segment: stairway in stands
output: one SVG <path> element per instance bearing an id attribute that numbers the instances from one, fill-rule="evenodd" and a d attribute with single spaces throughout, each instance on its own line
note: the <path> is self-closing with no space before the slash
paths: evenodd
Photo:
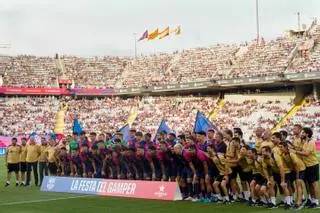
<path id="1" fill-rule="evenodd" d="M 55 58 L 55 64 L 58 70 L 58 73 L 60 77 L 62 76 L 64 77 L 66 73 L 65 74 L 66 70 L 63 62 L 61 59 L 61 58 L 57 58 L 56 60 Z"/>
<path id="2" fill-rule="evenodd" d="M 293 117 L 301 107 L 303 107 L 306 102 L 306 101 L 307 100 L 303 99 L 300 104 L 294 105 L 290 110 L 279 122 L 272 130 L 272 132 L 275 132 L 279 130 L 287 121 L 289 119 Z"/>

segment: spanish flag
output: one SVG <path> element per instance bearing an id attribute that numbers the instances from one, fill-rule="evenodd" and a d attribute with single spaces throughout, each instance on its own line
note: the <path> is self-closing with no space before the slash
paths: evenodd
<path id="1" fill-rule="evenodd" d="M 156 38 L 159 34 L 158 29 L 156 29 L 156 30 L 149 34 L 148 36 L 148 40 L 152 40 Z"/>
<path id="2" fill-rule="evenodd" d="M 169 27 L 165 28 L 162 32 L 159 33 L 159 39 L 161 39 L 169 35 Z"/>
<path id="3" fill-rule="evenodd" d="M 181 29 L 179 25 L 178 27 L 173 30 L 172 33 L 175 33 L 175 35 L 180 35 L 181 33 Z"/>

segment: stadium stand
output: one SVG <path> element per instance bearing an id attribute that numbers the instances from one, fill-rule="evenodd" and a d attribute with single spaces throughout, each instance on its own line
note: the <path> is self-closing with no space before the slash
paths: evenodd
<path id="1" fill-rule="evenodd" d="M 199 81 L 246 77 L 276 75 L 280 75 L 284 73 L 290 73 L 307 72 L 319 70 L 320 66 L 319 62 L 320 56 L 320 26 L 315 21 L 303 35 L 286 35 L 269 41 L 262 38 L 258 43 L 256 40 L 242 44 L 219 44 L 209 47 L 202 47 L 170 53 L 161 53 L 134 58 L 128 57 L 119 57 L 109 56 L 88 58 L 72 56 L 63 56 L 59 59 L 55 59 L 50 57 L 40 57 L 24 55 L 14 57 L 0 56 L 0 74 L 4 76 L 4 86 L 15 87 L 45 87 L 43 86 L 58 87 L 57 80 L 63 77 L 75 81 L 75 87 L 82 88 L 122 88 L 152 86 L 164 84 L 174 84 Z M 61 63 L 55 63 L 55 60 L 61 60 Z"/>
<path id="2" fill-rule="evenodd" d="M 168 97 L 147 97 L 142 99 L 139 107 L 139 111 L 136 119 L 133 125 L 136 129 L 153 134 L 156 132 L 161 120 L 165 120 L 171 128 L 175 130 L 177 134 L 182 133 L 186 131 L 192 131 L 193 125 L 195 121 L 196 114 L 198 110 L 208 115 L 215 107 L 218 99 L 216 98 L 202 96 L 204 97 L 190 96 L 185 97 L 177 96 L 170 96 Z"/>
<path id="3" fill-rule="evenodd" d="M 57 71 L 54 63 L 54 59 L 50 57 L 39 57 L 33 56 L 22 55 L 14 57 L 1 57 L 1 63 L 0 67 L 5 69 L 1 71 L 4 76 L 4 85 L 12 87 L 58 87 L 57 78 L 58 80 Z"/>
<path id="4" fill-rule="evenodd" d="M 254 95 L 250 94 L 245 94 L 241 95 L 237 94 L 225 95 L 226 102 L 222 108 L 217 115 L 217 125 L 222 129 L 232 129 L 235 127 L 242 127 L 244 134 L 244 139 L 249 140 L 253 134 L 253 130 L 258 126 L 265 128 L 272 128 L 280 121 L 282 117 L 286 115 L 293 105 L 292 102 L 294 95 L 293 93 L 278 93 L 272 94 L 258 94 Z"/>
<path id="5" fill-rule="evenodd" d="M 35 97 L 30 96 L 26 97 L 0 97 L 0 117 L 3 119 L 0 119 L 0 127 L 1 125 L 0 135 L 8 136 L 29 134 L 34 131 L 41 133 L 49 134 L 53 130 L 54 126 L 54 122 L 55 116 L 59 108 L 59 100 L 55 97 L 52 96 L 48 97 Z"/>
<path id="6" fill-rule="evenodd" d="M 90 132 L 97 131 L 95 132 L 103 131 L 107 132 L 108 131 L 113 132 L 119 130 L 122 126 L 126 124 L 130 110 L 138 104 L 139 99 L 135 98 L 128 99 L 114 98 L 106 98 L 86 99 L 88 98 L 74 99 L 69 97 L 62 101 L 62 102 L 67 105 L 68 110 L 67 111 L 65 119 L 65 133 L 70 134 L 72 133 L 73 120 L 77 117 L 81 122 L 85 130 Z"/>
<path id="7" fill-rule="evenodd" d="M 115 83 L 120 77 L 129 60 L 125 58 L 107 56 L 103 57 L 85 58 L 76 57 L 70 56 L 63 56 L 62 59 L 64 63 L 66 72 L 64 74 L 70 79 L 74 79 L 76 84 L 75 87 L 80 88 L 107 88 L 114 87 Z M 99 76 L 99 78 L 96 77 Z"/>
<path id="8" fill-rule="evenodd" d="M 295 116 L 288 120 L 286 124 L 281 127 L 284 129 L 289 129 L 289 133 L 292 132 L 292 128 L 294 124 L 300 124 L 304 126 L 308 126 L 314 130 L 314 139 L 319 140 L 320 140 L 320 102 L 316 100 L 313 98 L 309 97 L 307 103 L 297 112 Z"/>

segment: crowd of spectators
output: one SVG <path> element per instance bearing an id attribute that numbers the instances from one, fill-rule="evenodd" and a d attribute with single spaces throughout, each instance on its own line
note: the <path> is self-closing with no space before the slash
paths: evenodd
<path id="1" fill-rule="evenodd" d="M 208 116 L 210 112 L 214 109 L 217 103 L 217 98 L 202 96 L 170 96 L 166 97 L 147 97 L 142 99 L 140 104 L 138 113 L 137 117 L 132 126 L 144 132 L 148 132 L 154 134 L 159 126 L 162 120 L 165 120 L 169 127 L 177 133 L 177 134 L 188 131 L 193 131 L 193 127 L 195 120 L 197 111 L 200 111 Z"/>
<path id="2" fill-rule="evenodd" d="M 0 72 L 3 77 L 3 85 L 11 87 L 58 87 L 58 75 L 56 66 L 53 58 L 49 57 L 40 57 L 25 55 L 21 55 L 14 57 L 1 57 L 0 64 Z"/>
<path id="3" fill-rule="evenodd" d="M 119 88 L 153 86 L 164 84 L 172 84 L 201 81 L 258 76 L 276 75 L 278 74 L 316 71 L 320 69 L 320 26 L 315 22 L 304 34 L 279 37 L 273 40 L 266 40 L 262 38 L 257 42 L 256 40 L 242 44 L 217 44 L 213 46 L 197 48 L 169 53 L 160 53 L 149 55 L 143 55 L 136 58 L 109 56 L 87 58 L 83 57 L 69 56 L 61 56 L 61 58 L 28 56 L 24 55 L 12 57 L 0 56 L 0 73 L 3 77 L 3 85 L 14 87 L 58 87 L 58 79 L 65 78 L 75 81 L 75 87 L 86 88 L 106 88 L 115 87 Z"/>
<path id="4" fill-rule="evenodd" d="M 236 57 L 230 73 L 228 77 L 236 78 L 258 76 L 263 76 L 270 75 L 279 74 L 285 70 L 289 64 L 289 56 L 291 52 L 295 46 L 295 42 L 290 39 L 280 37 L 275 40 L 267 41 L 266 42 L 263 38 L 260 42 L 254 41 L 247 45 L 243 47 L 244 52 L 237 57 Z"/>
<path id="5" fill-rule="evenodd" d="M 217 105 L 219 98 L 204 96 L 177 96 L 155 97 L 151 96 L 139 98 L 122 98 L 118 97 L 106 98 L 79 98 L 69 97 L 57 98 L 52 96 L 46 97 L 38 97 L 28 96 L 26 97 L 4 97 L 0 98 L 0 114 L 1 118 L 0 123 L 1 128 L 0 135 L 6 136 L 30 134 L 31 132 L 48 133 L 53 131 L 57 113 L 61 104 L 66 105 L 64 132 L 66 134 L 72 134 L 73 120 L 77 117 L 85 131 L 92 132 L 114 132 L 118 130 L 128 122 L 128 116 L 136 112 L 136 116 L 131 126 L 136 129 L 154 135 L 162 120 L 165 120 L 169 127 L 177 133 L 192 131 L 198 109 L 208 117 Z M 271 100 L 259 101 L 249 98 L 242 102 L 229 100 L 225 103 L 216 116 L 213 122 L 221 129 L 236 127 L 242 127 L 244 134 L 244 139 L 249 141 L 253 134 L 253 130 L 258 126 L 271 129 L 287 114 L 293 105 L 292 101 L 283 101 Z M 292 127 L 296 122 L 305 126 L 309 126 L 314 129 L 315 138 L 320 139 L 320 102 L 310 98 L 307 102 L 282 128 Z"/>
<path id="6" fill-rule="evenodd" d="M 62 101 L 67 107 L 66 115 L 65 120 L 65 133 L 72 134 L 73 121 L 76 117 L 81 122 L 83 129 L 90 132 L 99 131 L 109 132 L 113 132 L 118 130 L 127 123 L 128 116 L 132 109 L 137 106 L 139 102 L 139 98 L 135 98 L 123 99 L 118 97 L 110 98 L 97 98 L 89 99 L 85 98 L 75 99 L 69 97 Z"/>
<path id="7" fill-rule="evenodd" d="M 264 128 L 268 128 L 272 129 L 289 111 L 293 105 L 293 102 L 274 101 L 268 100 L 262 101 L 258 101 L 254 99 L 249 99 L 242 102 L 236 102 L 228 101 L 224 104 L 222 108 L 218 113 L 216 119 L 216 124 L 222 129 L 230 128 L 235 127 L 241 127 L 244 133 L 244 139 L 249 140 L 253 134 L 253 130 L 258 126 L 260 126 Z"/>
<path id="8" fill-rule="evenodd" d="M 60 59 L 62 59 L 65 69 L 62 68 L 64 76 L 70 79 L 75 79 L 75 87 L 80 88 L 110 88 L 114 87 L 116 83 L 121 77 L 122 72 L 129 62 L 129 58 L 114 57 L 108 56 L 101 57 L 85 58 L 70 56 L 64 56 Z"/>
<path id="9" fill-rule="evenodd" d="M 52 132 L 54 128 L 55 118 L 56 114 L 59 109 L 59 100 L 53 96 L 45 97 L 35 97 L 30 96 L 26 97 L 0 97 L 0 127 L 0 136 L 8 136 L 29 134 L 33 132 L 36 132 L 48 134 Z"/>
<path id="10" fill-rule="evenodd" d="M 320 104 L 319 100 L 315 100 L 314 98 L 308 98 L 308 99 L 305 105 L 290 119 L 282 126 L 282 128 L 286 128 L 290 130 L 292 130 L 293 125 L 297 123 L 302 124 L 305 126 L 311 127 L 313 129 L 314 133 L 314 138 L 318 140 L 320 140 Z"/>

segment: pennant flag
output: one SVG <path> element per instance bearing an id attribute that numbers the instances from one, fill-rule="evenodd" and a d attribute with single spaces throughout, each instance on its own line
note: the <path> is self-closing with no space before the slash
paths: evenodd
<path id="1" fill-rule="evenodd" d="M 30 138 L 30 137 L 34 137 L 36 144 L 40 144 L 41 142 L 41 136 L 35 132 L 32 132 L 29 136 L 29 140 Z"/>
<path id="2" fill-rule="evenodd" d="M 168 134 L 172 131 L 171 130 L 168 125 L 167 125 L 165 120 L 162 120 L 158 129 L 156 135 L 161 132 L 164 131 Z"/>
<path id="3" fill-rule="evenodd" d="M 82 132 L 82 128 L 80 123 L 77 118 L 75 118 L 73 124 L 73 132 L 75 132 L 79 134 Z"/>
<path id="4" fill-rule="evenodd" d="M 196 119 L 194 127 L 194 132 L 198 132 L 202 131 L 206 132 L 210 129 L 215 129 L 213 130 L 219 131 L 217 127 L 203 114 L 199 111 L 198 110 L 196 117 Z"/>
<path id="5" fill-rule="evenodd" d="M 65 138 L 65 135 L 63 134 L 55 134 L 57 140 L 60 141 Z"/>
<path id="6" fill-rule="evenodd" d="M 148 35 L 148 40 L 152 40 L 156 38 L 157 37 L 159 33 L 158 34 L 158 29 L 156 29 L 156 30 L 152 32 L 152 33 Z"/>
<path id="7" fill-rule="evenodd" d="M 129 141 L 130 137 L 130 131 L 129 124 L 126 124 L 126 125 L 122 127 L 119 131 L 123 134 L 123 140 L 127 142 Z"/>
<path id="8" fill-rule="evenodd" d="M 175 35 L 180 35 L 181 33 L 181 29 L 179 25 L 178 27 L 173 30 L 172 33 L 175 33 Z"/>
<path id="9" fill-rule="evenodd" d="M 169 35 L 169 27 L 165 28 L 162 32 L 158 32 L 160 33 L 157 35 L 159 35 L 159 39 L 161 39 Z"/>
<path id="10" fill-rule="evenodd" d="M 143 40 L 147 38 L 148 38 L 148 30 L 146 30 L 138 40 L 139 41 Z"/>
<path id="11" fill-rule="evenodd" d="M 54 133 L 50 133 L 49 136 L 49 138 L 53 138 L 56 142 L 57 139 L 57 137 Z"/>

